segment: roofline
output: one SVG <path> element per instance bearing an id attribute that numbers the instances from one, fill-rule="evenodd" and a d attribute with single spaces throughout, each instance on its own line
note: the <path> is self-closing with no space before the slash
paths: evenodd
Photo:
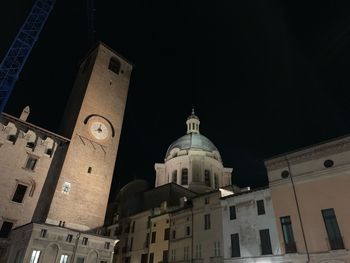
<path id="1" fill-rule="evenodd" d="M 274 155 L 273 156 L 266 159 L 263 159 L 263 162 L 268 162 L 279 158 L 287 156 L 285 155 L 290 155 L 298 153 L 303 151 L 310 150 L 313 148 L 315 148 L 321 146 L 325 144 L 334 142 L 339 141 L 348 137 L 350 137 L 350 134 L 346 134 L 338 137 L 333 138 L 323 141 L 317 143 L 302 147 L 294 149 L 294 150 L 287 151 L 287 152 Z"/>
<path id="2" fill-rule="evenodd" d="M 80 66 L 84 60 L 88 57 L 101 45 L 103 46 L 112 52 L 117 55 L 122 59 L 125 61 L 134 68 L 135 68 L 135 64 L 128 59 L 127 59 L 122 55 L 116 51 L 106 44 L 101 41 L 99 41 L 95 43 L 95 45 L 91 48 L 90 48 L 86 55 L 82 57 L 83 58 L 79 60 L 79 62 L 78 66 Z"/>
<path id="3" fill-rule="evenodd" d="M 229 195 L 221 197 L 219 198 L 223 200 L 229 198 L 237 196 L 239 196 L 247 194 L 254 192 L 256 192 L 264 190 L 269 189 L 269 186 L 262 186 L 264 187 L 260 187 L 252 189 L 249 191 L 247 191 L 236 193 Z"/>
<path id="4" fill-rule="evenodd" d="M 52 132 L 40 127 L 30 123 L 22 120 L 18 118 L 4 112 L 1 113 L 1 114 L 3 118 L 7 119 L 11 121 L 18 122 L 25 126 L 26 126 L 31 129 L 39 131 L 43 133 L 46 133 L 64 142 L 70 142 L 70 139 L 67 138 Z"/>

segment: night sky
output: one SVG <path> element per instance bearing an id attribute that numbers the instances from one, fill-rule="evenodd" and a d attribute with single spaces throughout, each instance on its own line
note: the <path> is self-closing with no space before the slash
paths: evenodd
<path id="1" fill-rule="evenodd" d="M 112 1 L 95 1 L 95 38 L 104 42 L 135 64 L 130 86 L 113 187 L 121 186 L 135 178 L 146 179 L 153 185 L 155 176 L 154 163 L 163 161 L 168 146 L 176 139 L 185 134 L 185 122 L 193 103 L 201 121 L 200 132 L 210 138 L 220 151 L 225 167 L 233 167 L 233 183 L 243 187 L 249 185 L 255 187 L 267 185 L 267 178 L 263 160 L 279 154 L 350 133 L 350 5 L 349 1 L 212 1 L 116 0 Z M 75 77 L 80 61 L 91 47 L 87 15 L 86 0 L 58 0 L 24 69 L 7 106 L 5 112 L 18 116 L 26 104 L 31 106 L 31 114 L 28 121 L 57 133 L 63 110 Z M 2 4 L 0 10 L 0 56 L 3 57 L 34 1 L 10 0 Z"/>

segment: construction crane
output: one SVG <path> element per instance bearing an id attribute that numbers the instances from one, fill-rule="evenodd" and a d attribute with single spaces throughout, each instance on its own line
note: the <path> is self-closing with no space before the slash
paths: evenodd
<path id="1" fill-rule="evenodd" d="M 0 113 L 2 112 L 14 87 L 16 82 L 23 67 L 50 13 L 54 6 L 55 0 L 37 0 L 34 4 L 30 12 L 9 49 L 0 65 Z"/>

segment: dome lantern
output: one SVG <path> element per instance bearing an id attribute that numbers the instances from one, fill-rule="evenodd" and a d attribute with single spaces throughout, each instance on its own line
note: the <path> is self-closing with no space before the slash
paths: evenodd
<path id="1" fill-rule="evenodd" d="M 186 122 L 187 126 L 187 134 L 194 133 L 199 134 L 199 126 L 200 122 L 199 118 L 195 114 L 194 108 L 192 108 L 192 112 L 190 116 L 188 117 Z"/>

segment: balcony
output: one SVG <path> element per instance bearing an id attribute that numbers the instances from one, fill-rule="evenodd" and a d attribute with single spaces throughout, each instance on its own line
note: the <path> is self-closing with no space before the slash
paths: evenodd
<path id="1" fill-rule="evenodd" d="M 342 237 L 340 237 L 338 238 L 332 239 L 328 239 L 328 240 L 330 247 L 331 250 L 337 250 L 346 248 L 344 246 L 344 245 Z"/>
<path id="2" fill-rule="evenodd" d="M 285 253 L 296 253 L 297 251 L 296 244 L 293 240 L 292 242 L 286 243 L 285 244 Z"/>

